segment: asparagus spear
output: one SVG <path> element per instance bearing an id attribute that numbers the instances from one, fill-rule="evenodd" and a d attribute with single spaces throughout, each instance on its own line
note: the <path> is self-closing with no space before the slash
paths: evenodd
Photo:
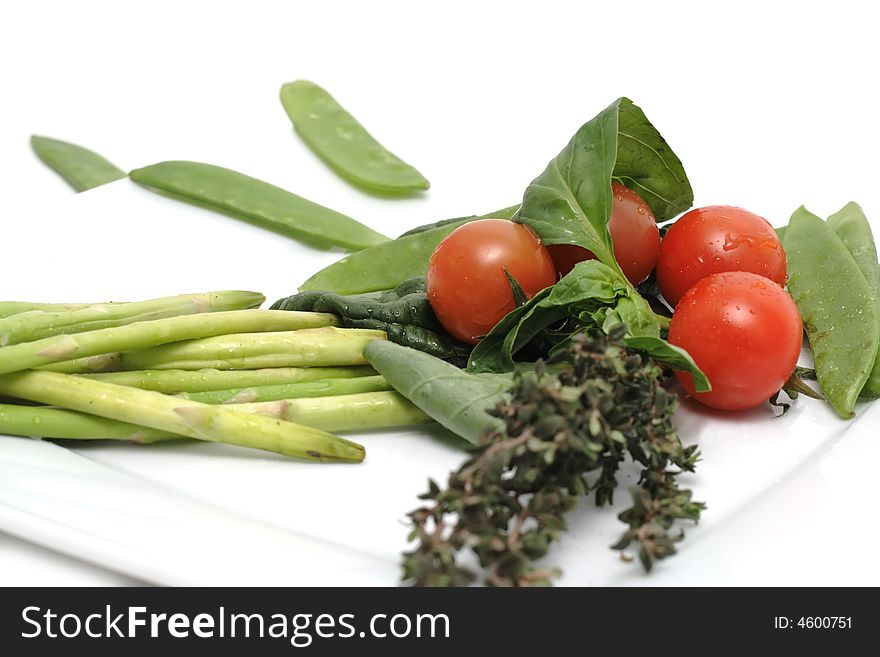
<path id="1" fill-rule="evenodd" d="M 213 406 L 162 394 L 54 372 L 29 371 L 0 376 L 0 393 L 23 399 L 50 404 L 201 440 L 219 442 L 265 450 L 305 459 L 323 461 L 361 461 L 364 457 L 363 446 L 316 429 L 255 414 L 245 413 L 227 406 Z"/>
<path id="2" fill-rule="evenodd" d="M 0 404 L 0 434 L 58 439 L 79 439 L 83 440 L 102 439 L 126 440 L 141 443 L 150 443 L 179 437 L 170 433 L 71 410 L 55 408 L 9 404 Z"/>
<path id="3" fill-rule="evenodd" d="M 317 399 L 299 399 L 281 403 L 275 402 L 235 406 L 236 411 L 253 412 L 289 421 L 295 418 L 298 423 L 325 431 L 357 431 L 419 424 L 430 421 L 429 417 L 396 392 L 376 392 Z M 54 408 L 0 404 L 0 434 L 36 437 L 51 439 L 76 439 L 80 440 L 111 439 L 147 444 L 185 438 L 173 433 L 70 410 Z"/>
<path id="4" fill-rule="evenodd" d="M 168 297 L 130 303 L 102 304 L 93 305 L 77 310 L 49 312 L 29 312 L 0 319 L 0 346 L 4 346 L 41 339 L 55 335 L 80 333 L 86 331 L 116 327 L 132 323 L 192 314 L 246 309 L 259 307 L 266 299 L 261 293 L 244 291 L 221 291 Z"/>
<path id="5" fill-rule="evenodd" d="M 210 404 L 237 404 L 312 397 L 326 397 L 392 390 L 385 377 L 377 376 L 320 380 L 316 381 L 251 387 L 180 394 L 183 398 Z"/>
<path id="6" fill-rule="evenodd" d="M 331 327 L 324 327 L 319 329 L 223 335 L 162 345 L 125 353 L 105 354 L 95 357 L 60 363 L 40 369 L 70 373 L 122 370 L 153 369 L 157 370 L 174 369 L 191 370 L 214 369 L 225 370 L 309 366 L 345 366 L 366 364 L 362 354 L 365 345 L 374 340 L 385 338 L 385 332 L 369 329 L 342 329 Z M 258 311 L 265 312 L 289 313 L 297 311 Z"/>
<path id="7" fill-rule="evenodd" d="M 298 313 L 290 311 L 240 310 L 212 313 L 205 315 L 190 315 L 135 323 L 116 328 L 108 328 L 71 335 L 61 335 L 0 348 L 0 374 L 18 371 L 75 358 L 135 349 L 171 342 L 244 331 L 278 331 L 329 325 L 336 321 L 335 315 L 320 313 Z"/>
<path id="8" fill-rule="evenodd" d="M 383 391 L 330 397 L 292 399 L 258 403 L 250 403 L 235 405 L 237 410 L 268 415 L 282 420 L 301 423 L 333 432 L 357 431 L 419 424 L 432 421 L 430 417 L 397 392 L 387 392 Z"/>
<path id="9" fill-rule="evenodd" d="M 234 370 L 227 371 L 208 369 L 194 371 L 176 370 L 144 370 L 87 374 L 80 375 L 111 383 L 171 394 L 181 392 L 198 392 L 239 388 L 297 383 L 322 380 L 372 376 L 376 374 L 375 370 L 366 366 L 350 366 L 348 367 L 334 367 L 270 368 L 238 371 Z"/>
<path id="10" fill-rule="evenodd" d="M 65 312 L 79 310 L 95 304 L 75 303 L 64 304 L 58 303 L 45 303 L 33 302 L 11 301 L 0 301 L 0 318 L 5 318 L 10 316 L 27 312 L 37 311 L 50 312 Z"/>

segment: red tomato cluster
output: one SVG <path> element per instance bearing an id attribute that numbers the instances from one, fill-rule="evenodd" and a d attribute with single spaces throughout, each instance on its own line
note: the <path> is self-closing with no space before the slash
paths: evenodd
<path id="1" fill-rule="evenodd" d="M 766 220 L 739 207 L 711 206 L 689 211 L 670 227 L 662 242 L 651 209 L 637 193 L 615 182 L 612 186 L 613 203 L 609 226 L 615 257 L 628 280 L 636 286 L 655 270 L 662 295 L 675 308 L 668 341 L 687 350 L 712 384 L 711 392 L 696 393 L 690 374 L 675 372 L 681 384 L 693 397 L 707 406 L 727 410 L 746 409 L 760 404 L 779 390 L 793 370 L 801 347 L 802 323 L 796 306 L 783 288 L 786 278 L 785 252 L 774 230 Z M 501 219 L 487 219 L 464 224 L 443 240 L 431 256 L 427 274 L 428 297 L 441 324 L 456 338 L 476 345 L 515 305 L 509 277 L 516 281 L 528 299 L 566 274 L 580 261 L 595 257 L 589 251 L 574 245 L 544 245 L 527 226 Z"/>
<path id="2" fill-rule="evenodd" d="M 686 350 L 709 379 L 712 391 L 696 393 L 689 373 L 676 372 L 677 379 L 694 398 L 710 407 L 725 410 L 741 410 L 760 405 L 780 389 L 795 367 L 801 348 L 803 326 L 797 307 L 783 288 L 786 280 L 785 254 L 777 234 L 766 220 L 744 209 L 728 206 L 710 206 L 689 211 L 669 229 L 662 242 L 656 270 L 659 287 L 666 301 L 675 307 L 668 341 Z"/>

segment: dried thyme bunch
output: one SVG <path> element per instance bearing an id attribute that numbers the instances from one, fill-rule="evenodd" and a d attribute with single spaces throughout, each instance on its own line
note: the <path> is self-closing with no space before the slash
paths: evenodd
<path id="1" fill-rule="evenodd" d="M 593 492 L 598 506 L 611 502 L 617 483 L 615 474 L 627 454 L 643 467 L 638 485 L 632 489 L 634 504 L 618 516 L 629 528 L 613 548 L 620 551 L 637 544 L 640 561 L 648 571 L 656 560 L 672 555 L 682 534 L 669 531 L 677 518 L 697 520 L 704 504 L 691 501 L 691 491 L 680 488 L 675 479 L 682 471 L 692 471 L 699 457 L 695 446 L 684 447 L 670 422 L 677 399 L 661 386 L 662 371 L 654 362 L 622 345 L 623 326 L 608 335 L 574 335 L 570 349 L 552 360 L 571 362 L 552 375 L 539 364 L 535 376 L 516 374 L 509 402 L 500 402 L 492 412 L 507 425 L 504 431 L 485 434 L 481 443 L 458 471 L 451 473 L 446 490 L 431 480 L 428 491 L 420 498 L 434 502 L 410 513 L 413 529 L 409 538 L 419 544 L 403 558 L 404 579 L 421 586 L 462 586 L 476 580 L 477 574 L 457 564 L 457 553 L 468 546 L 487 570 L 486 584 L 506 586 L 548 585 L 557 572 L 535 568 L 531 562 L 544 556 L 566 526 L 564 514 L 573 508 L 580 496 Z"/>

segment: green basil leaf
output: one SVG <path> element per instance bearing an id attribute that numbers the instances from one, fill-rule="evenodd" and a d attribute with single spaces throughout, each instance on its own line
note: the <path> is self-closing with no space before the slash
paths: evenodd
<path id="1" fill-rule="evenodd" d="M 491 428 L 498 429 L 503 428 L 502 421 L 488 414 L 487 410 L 492 408 L 507 395 L 512 382 L 512 375 L 484 374 L 470 374 L 444 361 L 422 352 L 387 341 L 375 340 L 364 351 L 364 357 L 401 394 L 443 426 L 475 445 L 484 431 Z"/>
<path id="2" fill-rule="evenodd" d="M 577 244 L 592 251 L 600 261 L 615 269 L 619 269 L 613 254 L 612 242 L 607 226 L 613 201 L 610 182 L 615 179 L 639 193 L 649 205 L 658 223 L 666 221 L 689 208 L 693 201 L 692 189 L 679 159 L 647 119 L 641 109 L 626 98 L 620 98 L 594 118 L 582 126 L 566 146 L 549 164 L 543 173 L 530 184 L 524 195 L 522 206 L 513 219 L 527 225 L 537 233 L 545 244 Z"/>
<path id="3" fill-rule="evenodd" d="M 706 392 L 711 390 L 711 385 L 705 374 L 701 371 L 687 351 L 666 341 L 661 338 L 653 336 L 625 336 L 624 343 L 630 348 L 645 352 L 650 357 L 674 370 L 689 372 L 693 378 L 696 392 Z"/>
<path id="4" fill-rule="evenodd" d="M 470 372 L 505 372 L 513 369 L 515 355 L 541 333 L 569 317 L 588 318 L 588 325 L 597 325 L 607 330 L 620 323 L 626 324 L 631 334 L 660 336 L 658 318 L 621 274 L 610 267 L 596 260 L 588 260 L 579 263 L 555 285 L 541 291 L 524 305 L 508 313 L 472 351 L 468 366 Z"/>

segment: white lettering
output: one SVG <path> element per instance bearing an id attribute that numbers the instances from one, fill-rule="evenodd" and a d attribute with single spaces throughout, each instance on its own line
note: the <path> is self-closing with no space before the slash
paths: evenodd
<path id="1" fill-rule="evenodd" d="M 21 633 L 22 638 L 33 638 L 39 636 L 42 629 L 40 624 L 36 621 L 30 618 L 28 614 L 32 611 L 40 612 L 40 607 L 30 606 L 22 609 L 22 619 L 36 628 L 35 632 L 29 634 L 24 632 Z"/>

